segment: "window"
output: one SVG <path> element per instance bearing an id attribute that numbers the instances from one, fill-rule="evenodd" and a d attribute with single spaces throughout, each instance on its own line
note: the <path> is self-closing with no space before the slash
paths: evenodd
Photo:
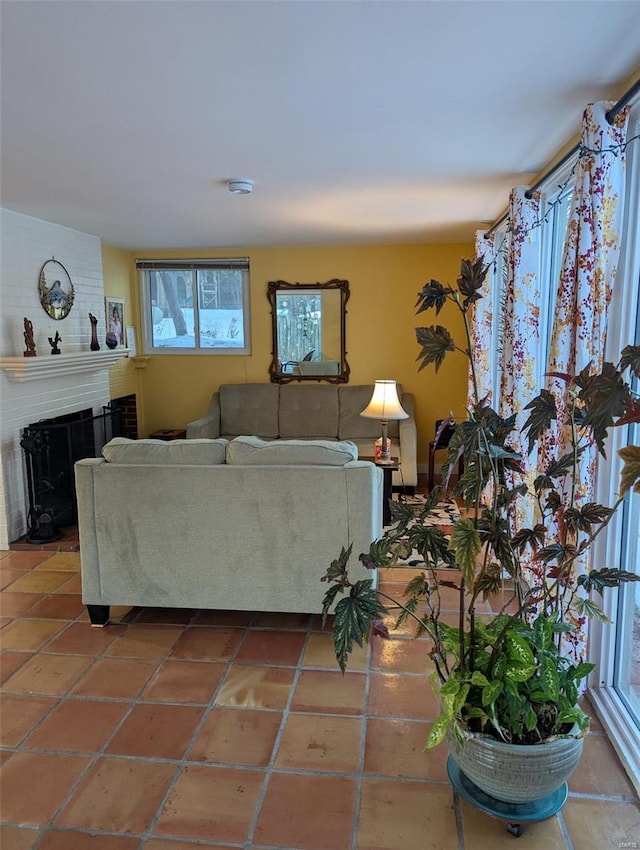
<path id="1" fill-rule="evenodd" d="M 221 260 L 180 260 L 172 261 L 136 260 L 140 279 L 143 320 L 144 348 L 146 354 L 179 353 L 234 354 L 243 355 L 250 353 L 249 259 L 225 259 Z"/>
<path id="2" fill-rule="evenodd" d="M 613 624 L 603 627 L 597 623 L 590 623 L 590 656 L 599 663 L 589 682 L 589 695 L 606 730 L 637 791 L 640 791 L 640 669 L 638 663 L 640 644 L 640 583 L 629 583 L 603 600 L 605 612 Z M 608 322 L 606 360 L 616 360 L 623 347 L 633 341 L 640 343 L 640 156 L 640 144 L 637 140 L 627 147 L 627 183 L 621 252 Z M 640 568 L 640 494 L 629 492 L 625 500 L 624 509 L 616 514 L 608 527 L 608 533 L 596 540 L 594 560 L 597 564 L 618 565 L 624 569 L 637 572 Z M 638 423 L 624 428 L 613 429 L 607 448 L 607 459 L 599 465 L 597 502 L 611 505 L 618 489 L 621 462 L 616 450 L 628 443 L 638 444 L 640 433 Z M 628 134 L 630 138 L 640 134 L 640 107 L 635 107 L 630 117 Z M 637 380 L 633 389 L 640 391 Z"/>

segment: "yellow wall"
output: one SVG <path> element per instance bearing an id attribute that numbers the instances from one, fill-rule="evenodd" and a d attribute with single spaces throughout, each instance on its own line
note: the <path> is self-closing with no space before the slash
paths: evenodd
<path id="1" fill-rule="evenodd" d="M 105 296 L 123 298 L 125 306 L 124 323 L 128 325 L 135 324 L 132 320 L 134 315 L 137 316 L 137 308 L 132 297 L 131 284 L 131 256 L 128 252 L 102 244 L 102 260 Z M 110 398 L 113 399 L 135 393 L 139 408 L 141 404 L 141 391 L 138 374 L 132 362 L 127 358 L 123 358 L 109 370 L 110 390 Z"/>
<path id="2" fill-rule="evenodd" d="M 450 354 L 437 375 L 431 366 L 418 373 L 416 359 L 418 351 L 414 328 L 421 324 L 443 324 L 450 329 L 461 346 L 465 345 L 462 323 L 454 307 L 447 305 L 436 320 L 434 311 L 415 316 L 416 296 L 425 282 L 434 277 L 444 283 L 454 283 L 459 273 L 461 259 L 473 257 L 474 249 L 470 242 L 438 245 L 420 244 L 397 245 L 245 248 L 172 252 L 136 252 L 128 255 L 129 291 L 125 294 L 123 267 L 125 252 L 105 248 L 105 293 L 123 296 L 134 309 L 129 315 L 137 328 L 141 328 L 134 258 L 250 256 L 252 351 L 251 356 L 161 355 L 150 357 L 145 368 L 136 372 L 140 382 L 141 402 L 141 437 L 161 427 L 180 427 L 205 414 L 212 393 L 221 383 L 268 382 L 271 353 L 271 316 L 266 291 L 269 280 L 283 279 L 292 282 L 323 282 L 332 278 L 348 279 L 351 294 L 347 307 L 346 335 L 351 384 L 373 383 L 374 379 L 394 379 L 415 395 L 418 432 L 418 461 L 426 464 L 428 441 L 433 437 L 435 420 L 450 412 L 462 417 L 465 407 L 467 363 L 461 354 Z"/>

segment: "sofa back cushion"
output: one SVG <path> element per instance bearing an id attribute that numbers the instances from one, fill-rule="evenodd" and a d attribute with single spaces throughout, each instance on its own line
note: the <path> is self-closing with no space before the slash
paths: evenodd
<path id="1" fill-rule="evenodd" d="M 267 438 L 275 438 L 279 437 L 278 424 L 279 385 L 270 383 L 255 383 L 251 384 L 230 384 L 219 386 L 220 408 L 220 435 L 247 435 L 255 434 Z"/>
<path id="2" fill-rule="evenodd" d="M 133 440 L 122 437 L 115 437 L 102 448 L 102 455 L 109 464 L 156 465 L 219 465 L 225 463 L 227 439 L 196 439 L 167 441 L 147 439 Z"/>
<path id="3" fill-rule="evenodd" d="M 255 436 L 242 436 L 228 442 L 226 453 L 227 465 L 321 465 L 342 466 L 358 458 L 357 448 L 353 443 L 346 441 L 341 442 L 316 440 L 285 440 L 265 441 Z"/>
<path id="4" fill-rule="evenodd" d="M 281 438 L 317 437 L 337 439 L 338 435 L 338 387 L 333 385 L 313 385 L 287 384 L 280 387 L 279 434 Z"/>

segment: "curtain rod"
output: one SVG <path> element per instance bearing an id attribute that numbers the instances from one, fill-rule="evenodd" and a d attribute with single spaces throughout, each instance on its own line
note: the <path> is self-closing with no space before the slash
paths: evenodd
<path id="1" fill-rule="evenodd" d="M 535 191 L 549 179 L 554 173 L 560 169 L 580 151 L 580 143 L 577 143 L 552 167 L 539 178 L 525 193 L 525 197 L 530 199 Z M 640 79 L 638 79 L 622 96 L 605 115 L 607 122 L 611 125 L 617 115 L 640 91 Z M 508 217 L 508 211 L 484 233 L 484 238 L 488 238 Z"/>

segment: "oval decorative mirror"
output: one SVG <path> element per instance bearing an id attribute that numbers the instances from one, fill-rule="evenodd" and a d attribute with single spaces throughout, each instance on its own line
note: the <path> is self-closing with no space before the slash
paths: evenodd
<path id="1" fill-rule="evenodd" d="M 38 281 L 38 287 L 40 302 L 44 310 L 52 319 L 59 320 L 66 318 L 72 308 L 74 300 L 74 288 L 66 268 L 58 261 L 53 258 L 44 263 L 40 271 Z"/>
<path id="2" fill-rule="evenodd" d="M 346 359 L 346 304 L 350 295 L 348 280 L 333 279 L 325 283 L 290 283 L 281 280 L 269 282 L 267 294 L 271 305 L 272 319 L 272 361 L 269 369 L 271 382 L 286 383 L 293 381 L 327 381 L 333 383 L 347 383 L 350 369 Z"/>

